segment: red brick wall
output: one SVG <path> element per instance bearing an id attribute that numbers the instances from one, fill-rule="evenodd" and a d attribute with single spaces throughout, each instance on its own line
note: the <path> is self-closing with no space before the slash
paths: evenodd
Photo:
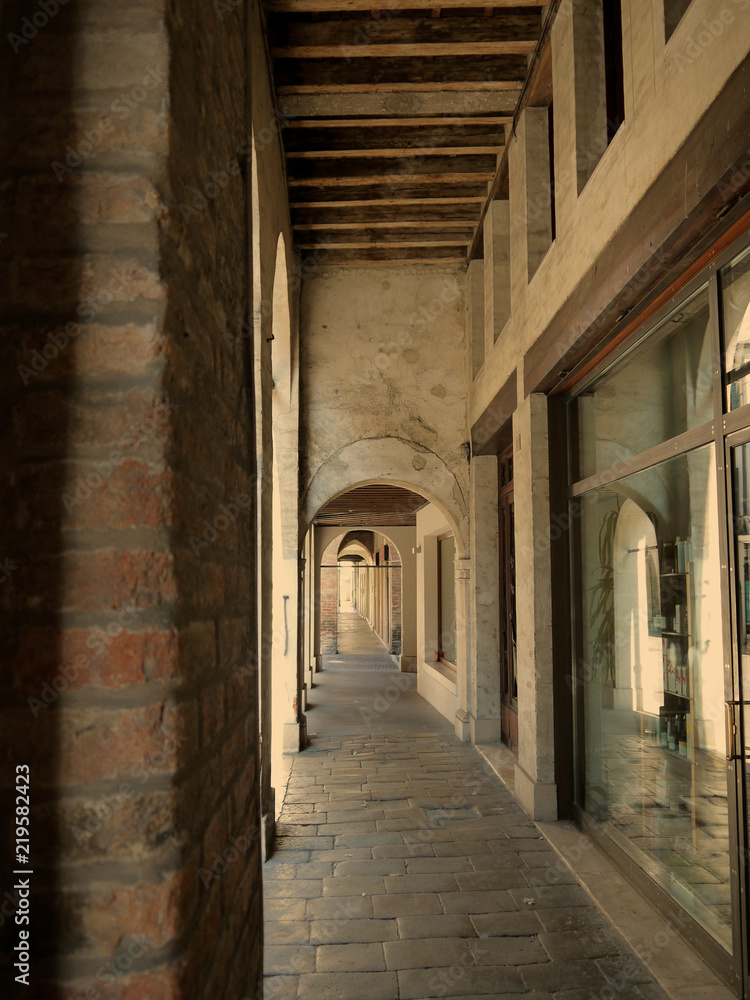
<path id="1" fill-rule="evenodd" d="M 244 5 L 89 0 L 62 7 L 34 37 L 3 57 L 5 187 L 0 242 L 0 297 L 7 305 L 2 323 L 4 444 L 0 556 L 12 569 L 0 587 L 4 817 L 11 816 L 8 788 L 16 764 L 30 765 L 32 794 L 32 985 L 24 997 L 201 998 L 255 998 L 262 959 L 256 755 L 257 739 L 254 613 L 254 456 L 249 343 L 241 325 L 248 315 L 248 192 L 241 171 L 241 147 L 246 134 Z M 3 42 L 30 9 L 11 2 L 3 8 Z M 1 953 L 10 955 L 18 929 L 4 916 Z M 0 894 L 13 891 L 4 850 Z M 11 823 L 4 821 L 1 842 L 8 849 Z"/>

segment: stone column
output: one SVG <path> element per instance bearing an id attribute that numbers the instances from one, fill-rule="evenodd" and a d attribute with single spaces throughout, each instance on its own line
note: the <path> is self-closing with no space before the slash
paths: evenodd
<path id="1" fill-rule="evenodd" d="M 456 557 L 455 568 L 456 630 L 458 707 L 454 724 L 456 736 L 465 742 L 469 741 L 471 732 L 469 707 L 472 699 L 472 687 L 470 669 L 473 631 L 471 609 L 471 559 L 467 557 Z"/>
<path id="2" fill-rule="evenodd" d="M 499 601 L 498 498 L 498 464 L 496 456 L 476 456 L 471 463 L 470 496 L 471 556 L 473 564 L 473 576 L 470 594 L 473 631 L 469 662 L 472 694 L 470 705 L 471 742 L 476 743 L 491 743 L 499 741 L 501 733 L 500 708 L 501 671 L 500 666 Z"/>
<path id="3" fill-rule="evenodd" d="M 533 394 L 519 403 L 513 418 L 515 511 L 518 715 L 519 733 L 519 753 L 515 774 L 515 793 L 521 805 L 533 819 L 552 820 L 557 818 L 557 794 L 554 765 L 553 672 L 551 618 L 551 572 L 547 400 L 543 394 Z"/>

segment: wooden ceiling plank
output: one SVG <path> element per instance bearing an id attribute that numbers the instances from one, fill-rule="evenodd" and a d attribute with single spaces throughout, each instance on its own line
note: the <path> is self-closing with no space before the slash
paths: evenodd
<path id="1" fill-rule="evenodd" d="M 333 80 L 329 83 L 288 83 L 280 82 L 277 86 L 277 92 L 281 95 L 315 96 L 320 95 L 353 95 L 371 92 L 382 94 L 424 93 L 434 91 L 437 81 L 417 82 L 402 80 L 392 82 L 340 83 Z M 519 91 L 523 82 L 521 78 L 508 80 L 480 78 L 475 80 L 459 81 L 440 81 L 442 92 L 455 94 L 472 93 L 492 93 L 510 90 L 514 92 Z"/>
<path id="2" fill-rule="evenodd" d="M 395 206 L 401 208 L 405 206 L 421 206 L 425 207 L 442 206 L 472 205 L 483 204 L 485 199 L 481 196 L 474 197 L 400 198 L 378 199 L 359 199 L 312 202 L 291 201 L 290 206 L 292 210 L 307 209 L 321 210 L 347 208 L 361 208 L 387 206 Z"/>
<path id="3" fill-rule="evenodd" d="M 285 133 L 283 141 L 287 156 L 319 150 L 325 155 L 332 156 L 338 150 L 343 156 L 356 155 L 355 151 L 390 150 L 396 155 L 403 150 L 418 150 L 428 148 L 456 148 L 491 147 L 499 151 L 505 141 L 505 131 L 503 126 L 488 127 L 484 126 L 455 127 L 441 126 L 428 129 L 392 129 L 385 128 L 302 130 Z M 413 152 L 406 155 L 419 155 Z"/>
<path id="4" fill-rule="evenodd" d="M 425 46 L 431 51 L 433 45 L 444 44 L 537 42 L 542 25 L 538 9 L 520 13 L 515 10 L 492 19 L 473 15 L 452 16 L 438 21 L 419 15 L 376 20 L 359 18 L 328 20 L 314 24 L 304 20 L 287 17 L 272 17 L 270 24 L 270 44 L 273 52 L 289 48 L 315 51 L 322 47 L 333 48 L 345 46 L 356 50 L 353 57 L 367 58 L 366 50 L 372 47 L 395 45 Z"/>
<path id="5" fill-rule="evenodd" d="M 446 248 L 412 248 L 407 251 L 397 247 L 370 247 L 366 249 L 328 250 L 321 264 L 327 266 L 368 266 L 374 263 L 406 265 L 424 263 L 447 264 L 458 269 L 466 267 L 466 249 Z"/>
<path id="6" fill-rule="evenodd" d="M 418 116 L 496 114 L 513 114 L 521 92 L 520 85 L 518 90 L 458 92 L 444 90 L 436 86 L 427 91 L 405 91 L 395 92 L 373 91 L 369 88 L 354 95 L 343 93 L 331 93 L 325 96 L 310 94 L 278 94 L 278 109 L 282 120 L 294 124 L 290 119 L 340 118 L 348 115 L 362 120 L 365 116 L 381 117 L 385 115 L 407 118 Z"/>
<path id="7" fill-rule="evenodd" d="M 384 243 L 379 243 L 376 239 L 371 240 L 347 241 L 335 242 L 331 241 L 311 243 L 296 243 L 296 247 L 301 250 L 310 250 L 324 247 L 332 250 L 341 249 L 366 249 L 370 247 L 381 246 L 389 248 L 427 248 L 436 247 L 444 248 L 467 247 L 469 243 L 465 240 L 445 241 L 396 241 Z"/>
<path id="8" fill-rule="evenodd" d="M 274 59 L 300 59 L 304 60 L 319 59 L 352 59 L 429 58 L 446 57 L 455 58 L 484 56 L 528 55 L 536 49 L 536 40 L 505 41 L 420 43 L 414 44 L 404 43 L 316 46 L 291 46 L 272 49 L 271 54 Z"/>
<path id="9" fill-rule="evenodd" d="M 388 187 L 407 184 L 426 185 L 472 183 L 488 183 L 493 180 L 494 174 L 488 171 L 472 173 L 454 173 L 450 172 L 439 174 L 409 175 L 399 174 L 379 176 L 375 178 L 371 176 L 306 177 L 289 178 L 288 183 L 290 187 L 314 186 L 319 187 L 338 187 L 342 186 L 361 187 L 369 187 L 375 182 L 382 186 Z"/>
<path id="10" fill-rule="evenodd" d="M 354 128 L 358 129 L 375 128 L 398 129 L 402 128 L 417 129 L 435 127 L 457 126 L 462 128 L 503 126 L 512 122 L 512 116 L 490 116 L 483 117 L 461 117 L 455 116 L 429 117 L 388 118 L 299 119 L 284 121 L 284 130 L 309 129 L 343 129 Z"/>
<path id="11" fill-rule="evenodd" d="M 385 10 L 426 10 L 434 8 L 436 0 L 372 0 L 265 0 L 265 7 L 268 12 L 297 14 L 312 12 L 358 11 Z M 493 0 L 492 4 L 475 0 L 441 0 L 440 6 L 444 10 L 493 7 L 499 10 L 506 7 L 519 8 L 543 8 L 549 0 Z"/>
<path id="12" fill-rule="evenodd" d="M 468 226 L 458 232 L 398 230 L 392 232 L 380 231 L 373 233 L 363 230 L 356 232 L 332 234 L 328 233 L 317 234 L 321 239 L 307 239 L 308 234 L 296 234 L 295 247 L 301 251 L 313 249 L 356 249 L 373 246 L 406 248 L 419 247 L 452 247 L 467 250 L 473 235 L 473 226 Z"/>
<path id="13" fill-rule="evenodd" d="M 429 156 L 466 157 L 501 153 L 503 146 L 496 143 L 491 145 L 460 147 L 446 147 L 434 146 L 408 147 L 385 149 L 376 149 L 364 147 L 359 149 L 334 150 L 330 149 L 320 150 L 303 150 L 286 152 L 287 159 L 299 160 L 346 159 L 372 158 L 376 159 L 393 158 L 418 158 Z"/>
<path id="14" fill-rule="evenodd" d="M 276 59 L 274 63 L 274 75 L 279 92 L 287 87 L 316 86 L 336 91 L 343 86 L 357 86 L 369 91 L 384 85 L 405 88 L 416 86 L 444 89 L 451 84 L 470 85 L 503 84 L 506 88 L 521 89 L 528 69 L 526 55 L 474 55 L 470 58 L 457 58 L 450 55 L 418 58 L 399 56 L 377 59 L 351 58 L 349 62 L 338 58 Z"/>
<path id="15" fill-rule="evenodd" d="M 360 184 L 349 185 L 344 181 L 335 187 L 322 185 L 318 185 L 313 181 L 298 185 L 291 185 L 290 198 L 291 203 L 302 202 L 312 204 L 325 203 L 335 201 L 367 201 L 386 205 L 392 202 L 412 199 L 429 200 L 436 198 L 450 199 L 468 197 L 480 199 L 480 206 L 486 198 L 488 186 L 487 182 L 472 176 L 469 180 L 454 182 L 449 178 L 443 183 L 436 183 L 426 188 L 424 182 L 391 184 L 383 183 L 376 178 L 367 178 Z"/>
<path id="16" fill-rule="evenodd" d="M 436 228 L 436 222 L 446 229 L 461 229 L 472 228 L 475 220 L 461 220 L 453 219 L 427 220 L 423 219 L 406 221 L 395 218 L 387 221 L 379 220 L 359 220 L 355 222 L 344 222 L 300 223 L 292 226 L 293 230 L 306 232 L 323 231 L 375 230 L 402 229 L 426 229 L 431 230 Z"/>

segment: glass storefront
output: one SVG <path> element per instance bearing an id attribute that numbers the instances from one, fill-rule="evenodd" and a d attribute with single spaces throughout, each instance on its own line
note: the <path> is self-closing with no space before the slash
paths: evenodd
<path id="1" fill-rule="evenodd" d="M 728 967 L 739 970 L 747 966 L 747 916 L 742 888 L 746 873 L 747 815 L 750 667 L 750 248 L 718 261 L 676 299 L 569 400 L 572 618 L 576 804 L 602 832 L 702 927 L 727 955 Z"/>
<path id="2" fill-rule="evenodd" d="M 714 445 L 707 445 L 586 494 L 580 501 L 578 545 L 581 612 L 578 624 L 579 676 L 583 681 L 584 773 L 583 803 L 591 818 L 607 825 L 608 834 L 730 951 L 732 947 L 724 722 L 724 697 L 716 477 Z"/>

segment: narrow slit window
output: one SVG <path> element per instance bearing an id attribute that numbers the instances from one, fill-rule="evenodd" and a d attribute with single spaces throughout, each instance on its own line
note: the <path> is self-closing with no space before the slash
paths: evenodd
<path id="1" fill-rule="evenodd" d="M 602 6 L 604 39 L 605 89 L 606 93 L 607 145 L 611 142 L 625 119 L 624 87 L 623 40 L 621 0 L 607 0 Z"/>

